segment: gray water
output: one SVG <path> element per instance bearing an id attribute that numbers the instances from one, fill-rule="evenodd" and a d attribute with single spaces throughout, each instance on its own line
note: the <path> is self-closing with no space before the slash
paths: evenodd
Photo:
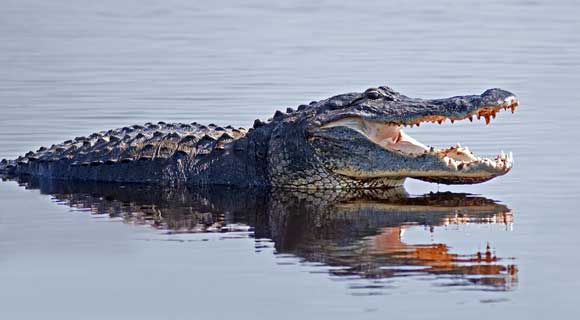
<path id="1" fill-rule="evenodd" d="M 492 155 L 502 149 L 514 152 L 515 168 L 507 175 L 481 185 L 448 187 L 408 180 L 407 193 L 418 196 L 434 191 L 477 194 L 509 208 L 509 220 L 485 220 L 453 221 L 452 208 L 436 223 L 410 218 L 404 222 L 375 222 L 378 229 L 346 239 L 344 233 L 333 233 L 332 243 L 346 248 L 386 238 L 393 227 L 410 249 L 444 246 L 449 254 L 471 257 L 488 249 L 504 269 L 500 287 L 481 285 L 486 273 L 458 276 L 451 271 L 439 273 L 404 273 L 417 267 L 416 262 L 398 261 L 401 272 L 391 277 L 367 278 L 360 274 L 338 276 L 341 259 L 322 263 L 300 250 L 286 250 L 273 236 L 261 238 L 257 224 L 247 219 L 225 219 L 226 232 L 188 229 L 183 233 L 128 219 L 126 205 L 117 216 L 90 206 L 99 193 L 79 205 L 62 200 L 61 192 L 23 187 L 14 182 L 0 182 L 0 317 L 4 319 L 198 319 L 253 318 L 302 319 L 466 318 L 512 317 L 538 318 L 571 316 L 576 309 L 580 284 L 576 271 L 580 264 L 577 207 L 580 175 L 577 128 L 580 74 L 580 4 L 576 1 L 368 1 L 361 3 L 342 1 L 87 1 L 0 1 L 0 158 L 11 158 L 32 149 L 104 129 L 151 121 L 177 121 L 249 126 L 255 118 L 267 119 L 277 110 L 338 94 L 386 84 L 408 96 L 433 97 L 480 93 L 493 86 L 516 92 L 522 103 L 516 114 L 502 113 L 487 127 L 483 122 L 420 126 L 409 133 L 421 141 L 441 148 L 460 142 L 479 154 Z M 363 222 L 382 213 L 359 208 L 367 214 L 353 220 Z M 70 190 L 65 194 L 86 199 L 85 193 Z M 379 266 L 393 265 L 393 260 L 379 260 Z"/>

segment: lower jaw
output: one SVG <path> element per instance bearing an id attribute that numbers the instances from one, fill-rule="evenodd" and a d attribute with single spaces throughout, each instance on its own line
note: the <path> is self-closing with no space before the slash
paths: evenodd
<path id="1" fill-rule="evenodd" d="M 351 180 L 362 188 L 368 188 L 374 186 L 386 186 L 384 187 L 398 186 L 402 185 L 407 178 L 419 180 L 434 183 L 445 184 L 449 185 L 456 184 L 475 184 L 487 181 L 509 172 L 509 170 L 504 172 L 495 174 L 489 173 L 485 174 L 479 173 L 471 173 L 455 174 L 445 171 L 415 172 L 409 171 L 398 174 L 394 172 L 377 172 L 375 176 L 362 176 L 354 177 L 347 173 L 353 173 L 351 172 L 335 172 Z"/>

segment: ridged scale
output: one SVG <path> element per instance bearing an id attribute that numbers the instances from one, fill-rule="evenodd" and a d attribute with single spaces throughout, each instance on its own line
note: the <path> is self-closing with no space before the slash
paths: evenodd
<path id="1" fill-rule="evenodd" d="M 150 123 L 97 132 L 87 137 L 80 137 L 47 147 L 41 147 L 35 152 L 29 152 L 24 156 L 17 159 L 19 165 L 35 162 L 39 163 L 61 161 L 69 161 L 71 166 L 87 166 L 110 165 L 118 162 L 127 163 L 134 161 L 141 161 L 167 159 L 179 154 L 194 156 L 205 154 L 209 154 L 215 150 L 222 150 L 231 142 L 244 136 L 247 132 L 245 128 L 221 127 L 212 124 L 206 126 L 195 123 L 188 124 L 160 122 L 156 124 Z"/>

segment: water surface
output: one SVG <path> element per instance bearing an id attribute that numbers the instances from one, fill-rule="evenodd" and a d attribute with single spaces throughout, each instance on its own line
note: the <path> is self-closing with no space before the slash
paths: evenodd
<path id="1" fill-rule="evenodd" d="M 186 199 L 207 199 L 202 204 L 173 201 L 175 209 L 162 199 L 139 198 L 139 189 L 124 193 L 110 186 L 44 186 L 39 182 L 0 182 L 0 315 L 4 318 L 172 319 L 203 318 L 382 318 L 386 316 L 466 318 L 567 316 L 574 310 L 580 285 L 577 275 L 580 219 L 577 214 L 580 171 L 578 166 L 577 129 L 580 74 L 580 5 L 574 1 L 464 1 L 364 2 L 215 1 L 211 3 L 184 1 L 2 1 L 0 23 L 0 157 L 14 157 L 35 148 L 105 129 L 150 121 L 212 122 L 220 125 L 249 126 L 255 118 L 268 118 L 274 111 L 342 93 L 386 84 L 409 96 L 432 97 L 479 93 L 490 87 L 501 87 L 517 93 L 522 103 L 516 114 L 501 113 L 489 127 L 482 122 L 423 126 L 411 130 L 415 138 L 441 148 L 460 142 L 479 154 L 492 155 L 503 149 L 515 152 L 515 168 L 508 175 L 480 185 L 447 187 L 408 180 L 405 194 L 364 196 L 321 203 L 295 196 L 277 208 L 275 194 L 247 196 L 261 201 L 236 200 L 222 190 L 215 196 L 188 194 Z M 456 212 L 479 207 L 478 215 Z"/>

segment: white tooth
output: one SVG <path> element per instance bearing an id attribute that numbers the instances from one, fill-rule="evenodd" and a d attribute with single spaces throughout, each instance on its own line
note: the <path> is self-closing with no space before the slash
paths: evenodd
<path id="1" fill-rule="evenodd" d="M 513 164 L 514 163 L 513 154 L 514 153 L 510 152 L 509 155 L 510 162 Z"/>
<path id="2" fill-rule="evenodd" d="M 456 149 L 457 147 L 458 149 L 462 147 L 461 146 L 458 142 L 456 145 Z"/>
<path id="3" fill-rule="evenodd" d="M 506 157 L 506 155 L 504 151 L 502 150 L 501 149 L 500 157 L 501 159 L 505 159 Z"/>

